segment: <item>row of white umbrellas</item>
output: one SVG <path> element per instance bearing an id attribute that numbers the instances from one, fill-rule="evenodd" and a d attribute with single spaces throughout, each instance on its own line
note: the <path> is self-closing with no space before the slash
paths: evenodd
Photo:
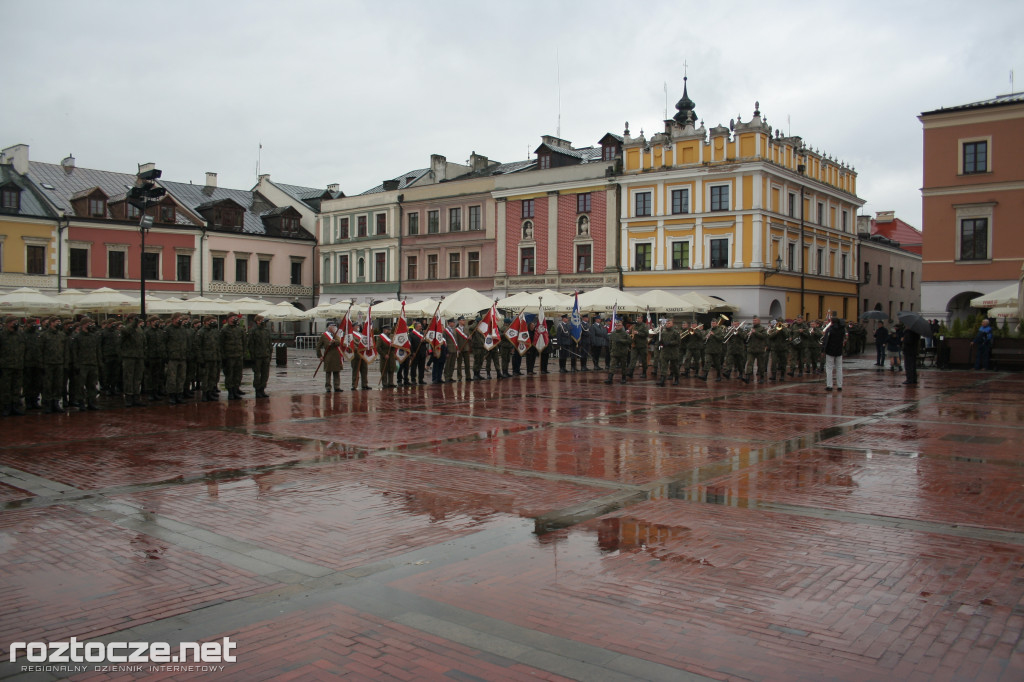
<path id="1" fill-rule="evenodd" d="M 988 314 L 992 317 L 1019 317 L 1021 312 L 1020 301 L 1020 294 L 1024 284 L 1020 283 L 1015 283 L 970 300 L 970 305 L 975 308 L 988 310 Z"/>

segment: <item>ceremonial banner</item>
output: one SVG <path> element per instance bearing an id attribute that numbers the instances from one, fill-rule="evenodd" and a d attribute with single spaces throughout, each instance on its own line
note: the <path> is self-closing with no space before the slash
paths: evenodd
<path id="1" fill-rule="evenodd" d="M 579 307 L 578 293 L 574 293 L 574 303 L 570 318 L 570 334 L 576 344 L 578 344 L 582 335 L 582 325 Z"/>
<path id="2" fill-rule="evenodd" d="M 505 332 L 506 337 L 513 343 L 520 355 L 524 355 L 528 351 L 532 344 L 524 311 L 520 313 Z"/>
<path id="3" fill-rule="evenodd" d="M 437 352 L 444 343 L 444 325 L 436 312 L 428 327 L 426 335 L 426 341 L 430 344 L 432 352 Z"/>
<path id="4" fill-rule="evenodd" d="M 608 325 L 608 332 L 610 333 L 614 331 L 615 325 L 617 321 L 617 300 L 613 305 L 611 318 Z"/>
<path id="5" fill-rule="evenodd" d="M 541 304 L 539 308 L 538 320 L 533 343 L 539 353 L 543 351 L 550 344 L 550 340 L 545 318 L 543 305 Z"/>
<path id="6" fill-rule="evenodd" d="M 340 351 L 344 360 L 351 361 L 355 355 L 356 351 L 356 337 L 354 333 L 354 327 L 351 318 L 351 305 L 339 326 L 338 335 L 341 341 Z"/>
<path id="7" fill-rule="evenodd" d="M 477 325 L 477 330 L 483 334 L 484 338 L 484 345 L 486 350 L 490 351 L 499 344 L 501 339 L 498 322 L 498 316 L 496 308 L 496 304 L 492 304 L 491 309 Z"/>
<path id="8" fill-rule="evenodd" d="M 367 363 L 371 363 L 377 359 L 377 354 L 372 323 L 372 306 L 367 311 L 366 318 L 362 333 L 358 338 L 359 348 L 359 352 L 361 356 Z"/>
<path id="9" fill-rule="evenodd" d="M 401 315 L 395 329 L 394 337 L 392 345 L 399 363 L 403 362 L 410 356 L 411 346 L 408 327 L 405 314 L 405 303 L 403 300 Z"/>

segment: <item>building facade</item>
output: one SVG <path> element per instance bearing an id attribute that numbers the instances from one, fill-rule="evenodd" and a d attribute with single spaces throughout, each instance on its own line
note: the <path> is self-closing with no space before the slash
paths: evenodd
<path id="1" fill-rule="evenodd" d="M 684 94 L 662 133 L 632 137 L 627 127 L 623 140 L 624 167 L 618 181 L 621 186 L 621 261 L 624 287 L 640 292 L 655 289 L 698 292 L 738 304 L 743 314 L 791 318 L 799 314 L 821 317 L 831 308 L 848 318 L 858 310 L 857 289 L 855 215 L 863 201 L 856 196 L 856 172 L 850 167 L 804 145 L 800 136 L 784 137 L 764 120 L 757 104 L 749 122 L 736 121 L 706 129 L 698 120 L 684 83 Z"/>
<path id="2" fill-rule="evenodd" d="M 66 225 L 37 188 L 28 179 L 28 145 L 18 145 L 3 151 L 0 157 L 0 293 L 23 287 L 32 287 L 42 291 L 55 292 L 58 287 L 58 235 L 63 233 Z"/>
<path id="3" fill-rule="evenodd" d="M 924 315 L 949 321 L 971 314 L 970 299 L 1017 282 L 1024 262 L 1024 136 L 1024 93 L 1016 93 L 978 102 L 926 112 L 920 115 L 924 136 L 924 170 L 922 196 L 924 242 L 923 247 L 922 311 Z"/>
<path id="4" fill-rule="evenodd" d="M 906 233 L 911 242 L 908 248 L 884 235 L 892 230 L 878 230 L 876 221 L 867 216 L 858 216 L 859 261 L 860 275 L 860 300 L 859 313 L 874 310 L 886 312 L 890 321 L 895 323 L 901 310 L 921 312 L 921 284 L 922 260 L 921 255 L 911 250 L 915 245 L 920 245 L 920 233 L 908 226 L 917 236 L 912 233 Z M 890 221 L 884 219 L 881 225 L 888 225 Z"/>

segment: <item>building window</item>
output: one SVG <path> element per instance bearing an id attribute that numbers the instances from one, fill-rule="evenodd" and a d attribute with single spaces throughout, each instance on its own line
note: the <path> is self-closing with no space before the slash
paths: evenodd
<path id="1" fill-rule="evenodd" d="M 216 281 L 224 281 L 225 277 L 224 271 L 225 261 L 224 257 L 212 257 L 211 262 L 211 280 Z"/>
<path id="2" fill-rule="evenodd" d="M 796 243 L 789 243 L 787 246 L 787 253 L 788 267 L 789 271 L 794 271 L 796 266 Z"/>
<path id="3" fill-rule="evenodd" d="M 900 284 L 901 288 L 905 288 L 905 270 L 901 269 L 901 271 Z"/>
<path id="4" fill-rule="evenodd" d="M 523 223 L 522 232 L 522 240 L 534 240 L 534 227 L 532 221 L 527 221 Z"/>
<path id="5" fill-rule="evenodd" d="M 606 145 L 603 146 L 602 159 L 604 161 L 613 161 L 616 156 L 616 149 L 614 146 Z"/>
<path id="6" fill-rule="evenodd" d="M 433 210 L 428 212 L 428 234 L 435 234 L 439 233 L 439 211 Z"/>
<path id="7" fill-rule="evenodd" d="M 248 259 L 242 258 L 237 258 L 236 263 L 235 282 L 247 282 L 248 278 L 247 274 L 248 266 Z"/>
<path id="8" fill-rule="evenodd" d="M 797 195 L 791 191 L 788 195 L 788 217 L 796 217 L 796 213 Z"/>
<path id="9" fill-rule="evenodd" d="M 270 283 L 270 260 L 258 260 L 258 283 Z"/>
<path id="10" fill-rule="evenodd" d="M 847 272 L 848 256 L 845 254 L 841 254 L 841 278 L 846 280 L 847 276 Z"/>
<path id="11" fill-rule="evenodd" d="M 865 284 L 870 283 L 870 264 L 864 261 L 864 267 L 863 280 Z"/>
<path id="12" fill-rule="evenodd" d="M 729 239 L 710 239 L 710 268 L 728 268 L 729 244 Z"/>
<path id="13" fill-rule="evenodd" d="M 191 261 L 191 255 L 187 254 L 178 254 L 176 258 L 176 273 L 177 281 L 183 282 L 192 280 Z"/>
<path id="14" fill-rule="evenodd" d="M 675 270 L 689 269 L 690 258 L 689 255 L 689 242 L 685 241 L 677 241 L 672 243 L 672 269 Z"/>
<path id="15" fill-rule="evenodd" d="M 591 193 L 581 193 L 576 195 L 577 199 L 577 213 L 589 213 L 591 210 Z"/>
<path id="16" fill-rule="evenodd" d="M 343 218 L 339 218 L 338 224 L 339 228 L 339 239 L 348 239 L 350 235 L 349 234 L 349 218 L 345 217 Z"/>
<path id="17" fill-rule="evenodd" d="M 820 225 L 824 225 L 824 202 L 817 202 L 817 223 Z"/>
<path id="18" fill-rule="evenodd" d="M 142 261 L 142 271 L 144 279 L 153 280 L 159 280 L 159 253 L 151 252 L 147 252 L 143 254 Z"/>
<path id="19" fill-rule="evenodd" d="M 648 271 L 652 270 L 652 244 L 647 243 L 635 244 L 634 270 L 639 271 Z"/>
<path id="20" fill-rule="evenodd" d="M 478 231 L 482 229 L 481 216 L 481 206 L 470 206 L 468 210 L 469 211 L 468 216 L 469 221 L 468 225 L 468 229 L 472 231 Z"/>
<path id="21" fill-rule="evenodd" d="M 987 141 L 977 141 L 963 143 L 963 174 L 984 173 L 988 171 Z"/>
<path id="22" fill-rule="evenodd" d="M 652 215 L 652 193 L 648 191 L 646 192 L 637 192 L 634 197 L 635 216 L 648 216 Z"/>
<path id="23" fill-rule="evenodd" d="M 159 218 L 161 222 L 174 223 L 176 219 L 175 212 L 175 207 L 172 205 L 161 205 L 159 208 Z"/>
<path id="24" fill-rule="evenodd" d="M 823 249 L 817 249 L 816 254 L 816 267 L 815 272 L 820 275 L 820 274 L 824 274 L 823 270 L 824 262 L 824 253 Z"/>
<path id="25" fill-rule="evenodd" d="M 350 263 L 349 254 L 338 256 L 338 282 L 344 284 L 350 283 Z"/>
<path id="26" fill-rule="evenodd" d="M 408 226 L 408 235 L 419 235 L 419 213 L 410 213 L 407 218 Z"/>
<path id="27" fill-rule="evenodd" d="M 125 267 L 125 251 L 108 251 L 108 278 L 115 279 L 124 279 L 126 274 Z"/>
<path id="28" fill-rule="evenodd" d="M 106 203 L 104 199 L 100 198 L 91 198 L 89 201 L 89 212 L 91 216 L 98 217 L 104 216 L 106 212 Z"/>
<path id="29" fill-rule="evenodd" d="M 894 267 L 890 267 L 889 270 L 889 285 L 890 287 L 894 287 Z"/>
<path id="30" fill-rule="evenodd" d="M 673 214 L 685 214 L 689 213 L 689 189 L 674 189 L 671 193 L 671 210 Z"/>
<path id="31" fill-rule="evenodd" d="M 436 280 L 438 277 L 438 254 L 429 254 L 427 257 L 427 278 L 431 280 Z"/>
<path id="32" fill-rule="evenodd" d="M 360 257 L 357 262 L 357 277 L 359 281 L 363 281 L 365 277 L 365 258 Z"/>
<path id="33" fill-rule="evenodd" d="M 367 237 L 367 216 L 358 216 L 357 219 L 357 237 Z"/>
<path id="34" fill-rule="evenodd" d="M 455 279 L 461 277 L 460 268 L 460 254 L 456 252 L 449 253 L 449 278 Z"/>
<path id="35" fill-rule="evenodd" d="M 381 214 L 377 214 L 375 218 L 376 222 L 376 235 L 386 235 L 387 231 L 387 227 L 386 214 L 382 213 Z"/>
<path id="36" fill-rule="evenodd" d="M 299 229 L 300 223 L 299 219 L 293 216 L 287 216 L 282 218 L 282 229 L 287 234 L 297 234 Z"/>
<path id="37" fill-rule="evenodd" d="M 449 208 L 449 232 L 458 232 L 462 230 L 461 221 L 461 208 Z"/>
<path id="38" fill-rule="evenodd" d="M 729 185 L 719 185 L 710 187 L 711 202 L 710 207 L 710 211 L 725 211 L 729 209 Z"/>
<path id="39" fill-rule="evenodd" d="M 535 208 L 534 199 L 528 199 L 526 200 L 522 200 L 521 205 L 521 218 L 535 218 Z"/>
<path id="40" fill-rule="evenodd" d="M 290 284 L 295 285 L 302 285 L 302 261 L 291 261 Z"/>
<path id="41" fill-rule="evenodd" d="M 843 210 L 841 216 L 841 228 L 843 232 L 848 232 L 848 211 Z"/>
<path id="42" fill-rule="evenodd" d="M 407 280 L 417 280 L 417 256 L 407 256 Z"/>
<path id="43" fill-rule="evenodd" d="M 480 277 L 480 252 L 469 252 L 467 255 L 467 276 L 472 278 L 473 277 Z"/>
<path id="44" fill-rule="evenodd" d="M 877 276 L 876 283 L 879 287 L 882 285 L 883 277 L 882 279 L 883 273 L 883 267 L 880 263 L 877 267 Z"/>
<path id="45" fill-rule="evenodd" d="M 88 268 L 89 250 L 84 248 L 69 248 L 69 277 L 88 277 Z"/>
<path id="46" fill-rule="evenodd" d="M 386 262 L 387 252 L 379 252 L 375 254 L 375 282 L 386 282 Z"/>
<path id="47" fill-rule="evenodd" d="M 538 168 L 542 170 L 545 169 L 549 169 L 551 166 L 551 154 L 539 154 L 538 157 Z"/>
<path id="48" fill-rule="evenodd" d="M 988 219 L 983 217 L 978 219 L 961 219 L 960 248 L 960 260 L 988 260 Z"/>
<path id="49" fill-rule="evenodd" d="M 138 220 L 141 216 L 141 211 L 135 206 L 131 204 L 126 204 L 127 212 L 127 216 L 129 220 Z"/>
<path id="50" fill-rule="evenodd" d="M 26 247 L 26 274 L 32 274 L 41 275 L 45 274 L 45 246 L 40 246 L 30 245 Z"/>
<path id="51" fill-rule="evenodd" d="M 2 209 L 16 211 L 20 209 L 20 190 L 16 188 L 5 187 L 0 194 L 2 194 Z"/>
<path id="52" fill-rule="evenodd" d="M 533 247 L 522 247 L 520 250 L 520 275 L 531 275 L 535 274 L 535 251 Z"/>
<path id="53" fill-rule="evenodd" d="M 576 272 L 581 273 L 592 272 L 592 245 L 588 244 L 578 244 L 576 247 Z"/>
<path id="54" fill-rule="evenodd" d="M 910 276 L 910 288 L 912 291 L 915 287 L 915 273 L 911 271 Z"/>

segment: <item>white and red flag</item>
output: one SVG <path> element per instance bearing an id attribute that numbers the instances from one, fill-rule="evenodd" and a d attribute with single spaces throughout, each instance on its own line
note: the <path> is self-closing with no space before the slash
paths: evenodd
<path id="1" fill-rule="evenodd" d="M 356 339 L 351 318 L 351 308 L 346 314 L 339 325 L 338 336 L 340 343 L 340 351 L 344 360 L 351 361 L 355 354 Z"/>
<path id="2" fill-rule="evenodd" d="M 377 359 L 377 354 L 372 323 L 372 306 L 368 309 L 362 332 L 358 337 L 359 353 L 366 362 L 371 363 Z"/>
<path id="3" fill-rule="evenodd" d="M 476 331 L 480 332 L 484 338 L 484 346 L 487 351 L 491 350 L 499 344 L 501 339 L 498 322 L 498 316 L 496 308 L 496 304 L 492 304 L 492 308 L 485 315 L 481 321 L 477 324 Z"/>
<path id="4" fill-rule="evenodd" d="M 405 303 L 403 300 L 402 305 L 402 311 L 394 333 L 394 337 L 391 344 L 399 363 L 404 362 L 410 355 L 411 347 L 410 336 L 405 313 Z"/>
<path id="5" fill-rule="evenodd" d="M 538 353 L 542 352 L 550 344 L 550 340 L 545 318 L 543 306 L 541 305 L 539 309 L 537 324 L 534 337 L 533 344 L 537 349 Z"/>
<path id="6" fill-rule="evenodd" d="M 438 350 L 444 343 L 444 326 L 436 311 L 427 329 L 426 336 L 426 342 L 430 344 L 432 352 Z"/>
<path id="7" fill-rule="evenodd" d="M 524 355 L 528 351 L 532 344 L 525 315 L 525 311 L 522 311 L 515 319 L 505 332 L 505 336 L 513 343 L 520 355 Z"/>

